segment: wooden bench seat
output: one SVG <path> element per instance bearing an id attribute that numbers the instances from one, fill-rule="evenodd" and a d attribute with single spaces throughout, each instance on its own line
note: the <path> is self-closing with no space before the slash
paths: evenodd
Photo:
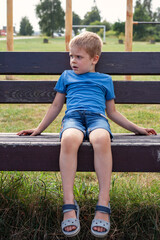
<path id="1" fill-rule="evenodd" d="M 114 85 L 117 104 L 160 104 L 160 81 L 152 81 L 152 76 L 150 77 L 150 81 L 118 81 L 119 75 L 160 75 L 160 52 L 137 52 L 129 53 L 123 52 L 103 53 L 97 66 L 97 71 L 113 75 L 117 75 L 117 81 L 114 81 Z M 60 143 L 57 132 L 52 134 L 43 133 L 39 136 L 33 137 L 26 136 L 21 138 L 14 133 L 0 133 L 0 170 L 7 171 L 59 171 L 59 159 Z M 133 134 L 114 134 L 114 138 L 112 142 L 113 162 L 113 171 L 118 172 L 160 172 L 160 133 L 156 136 L 137 136 Z M 70 69 L 69 64 L 69 54 L 65 52 L 1 52 L 0 57 L 0 74 L 29 75 L 60 75 L 65 69 Z M 57 81 L 16 81 L 0 81 L 0 103 L 3 104 L 9 103 L 10 104 L 20 103 L 24 104 L 29 103 L 33 104 L 51 103 L 55 96 L 54 87 Z M 79 150 L 78 157 L 78 171 L 94 171 L 93 160 L 93 149 L 89 142 L 83 142 Z"/>
<path id="2" fill-rule="evenodd" d="M 11 171 L 15 170 L 20 171 L 59 171 L 59 159 L 60 145 L 59 134 L 55 133 L 51 134 L 42 133 L 40 136 L 32 137 L 28 136 L 24 136 L 20 137 L 13 133 L 1 133 L 0 136 L 0 169 L 6 171 Z M 160 156 L 160 134 L 156 136 L 138 136 L 131 134 L 115 134 L 112 143 L 111 142 L 113 157 L 113 171 L 117 172 L 156 172 L 159 170 Z M 93 158 L 93 151 L 92 147 L 90 143 L 86 141 L 82 145 L 79 150 L 78 157 L 78 171 L 94 171 Z"/>

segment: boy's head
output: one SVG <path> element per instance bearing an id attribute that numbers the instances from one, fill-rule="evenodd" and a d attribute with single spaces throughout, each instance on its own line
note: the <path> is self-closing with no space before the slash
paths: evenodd
<path id="1" fill-rule="evenodd" d="M 75 37 L 70 41 L 69 48 L 76 47 L 84 49 L 90 56 L 92 58 L 96 55 L 98 55 L 100 58 L 102 46 L 103 44 L 101 38 L 96 34 L 92 32 L 87 32 L 87 31 L 85 32 L 80 34 Z"/>
<path id="2" fill-rule="evenodd" d="M 70 53 L 70 64 L 73 71 L 77 74 L 82 74 L 88 72 L 95 72 L 95 66 L 97 63 L 101 54 L 102 42 L 102 41 L 98 35 L 94 33 L 90 32 L 85 32 L 75 37 L 71 40 L 69 45 Z"/>

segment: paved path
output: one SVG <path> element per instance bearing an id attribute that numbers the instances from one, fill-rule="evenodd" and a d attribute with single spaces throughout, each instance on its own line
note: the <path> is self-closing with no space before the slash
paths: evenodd
<path id="1" fill-rule="evenodd" d="M 29 39 L 37 38 L 40 36 L 18 36 L 14 37 L 14 40 Z M 5 38 L 0 38 L 0 41 L 2 41 L 6 40 L 6 36 Z"/>

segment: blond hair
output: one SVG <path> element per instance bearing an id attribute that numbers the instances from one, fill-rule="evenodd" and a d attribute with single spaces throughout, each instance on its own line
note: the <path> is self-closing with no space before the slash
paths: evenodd
<path id="1" fill-rule="evenodd" d="M 90 56 L 92 58 L 96 55 L 100 56 L 101 55 L 101 51 L 103 43 L 100 37 L 96 34 L 95 33 L 86 31 L 86 32 L 80 34 L 76 36 L 70 41 L 69 46 L 70 49 L 75 46 L 81 48 L 83 48 Z"/>

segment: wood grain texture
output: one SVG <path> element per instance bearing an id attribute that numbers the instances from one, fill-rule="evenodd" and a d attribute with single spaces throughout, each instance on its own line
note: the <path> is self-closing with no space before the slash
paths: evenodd
<path id="1" fill-rule="evenodd" d="M 57 81 L 0 81 L 0 103 L 51 103 L 55 96 L 56 92 L 54 91 L 54 87 Z M 125 81 L 114 81 L 115 94 L 116 96 L 115 102 L 123 104 L 124 103 L 131 103 L 135 104 L 139 103 L 144 104 L 150 103 L 151 104 L 160 104 L 160 81 L 129 81 L 131 82 Z"/>
<path id="2" fill-rule="evenodd" d="M 13 133 L 7 134 L 0 133 L 0 154 L 1 158 L 0 165 L 0 170 L 9 171 L 15 171 L 13 170 L 22 171 L 59 171 L 59 159 L 60 145 L 59 134 L 43 134 L 39 136 L 33 137 L 28 136 L 20 137 Z M 160 170 L 160 133 L 156 136 L 138 136 L 131 134 L 114 134 L 113 140 L 111 144 L 113 156 L 113 172 L 159 172 Z M 94 171 L 93 156 L 93 149 L 90 143 L 86 141 L 80 147 L 78 154 L 78 171 Z"/>
<path id="3" fill-rule="evenodd" d="M 9 171 L 17 170 L 18 171 L 59 171 L 59 162 L 60 142 L 57 134 L 44 134 L 34 137 L 20 137 L 15 134 L 10 133 L 8 134 L 0 134 L 0 170 Z M 160 172 L 160 133 L 156 136 L 137 136 L 129 134 L 115 134 L 111 144 L 113 156 L 113 171 L 118 172 Z M 69 62 L 69 57 L 68 53 L 60 52 L 1 52 L 0 57 L 0 74 L 12 74 L 27 75 L 32 74 L 40 75 L 44 74 L 48 75 L 52 74 L 54 75 L 61 74 L 65 69 L 70 69 Z M 160 75 L 160 52 L 104 52 L 102 55 L 95 71 L 115 75 Z M 0 81 L 0 103 L 51 103 L 55 96 L 54 87 L 57 81 Z M 116 98 L 116 103 L 127 103 L 160 104 L 160 81 L 114 81 L 114 85 Z M 80 147 L 78 154 L 78 171 L 94 171 L 93 157 L 93 148 L 89 142 L 84 142 Z"/>
<path id="4" fill-rule="evenodd" d="M 61 74 L 65 70 L 70 69 L 69 60 L 69 56 L 68 52 L 1 52 L 0 57 L 0 74 L 30 75 L 28 74 L 43 75 L 41 74 L 48 75 L 52 74 L 54 75 Z M 160 52 L 103 52 L 97 65 L 96 70 L 97 71 L 114 75 L 160 75 Z"/>

